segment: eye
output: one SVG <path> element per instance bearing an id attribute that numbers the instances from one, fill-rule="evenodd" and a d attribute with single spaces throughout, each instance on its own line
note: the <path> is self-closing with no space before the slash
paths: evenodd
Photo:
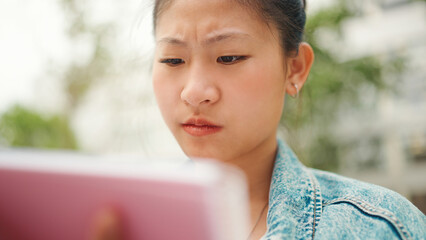
<path id="1" fill-rule="evenodd" d="M 218 63 L 226 64 L 230 65 L 228 64 L 233 64 L 239 61 L 244 60 L 248 57 L 245 56 L 220 56 L 222 57 L 218 57 L 217 60 Z"/>
<path id="2" fill-rule="evenodd" d="M 172 58 L 168 59 L 162 59 L 161 58 L 160 63 L 168 64 L 166 65 L 173 66 L 177 66 L 181 64 L 185 63 L 183 59 L 175 58 Z"/>

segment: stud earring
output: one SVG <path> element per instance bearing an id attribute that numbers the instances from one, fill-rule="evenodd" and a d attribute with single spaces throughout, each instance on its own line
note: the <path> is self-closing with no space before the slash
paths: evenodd
<path id="1" fill-rule="evenodd" d="M 293 98 L 298 98 L 299 94 L 299 90 L 297 84 L 293 83 L 292 84 L 296 89 L 296 94 L 292 95 Z"/>

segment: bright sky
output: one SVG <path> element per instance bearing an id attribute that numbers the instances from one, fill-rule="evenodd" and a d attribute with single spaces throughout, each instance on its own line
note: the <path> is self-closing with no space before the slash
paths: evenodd
<path id="1" fill-rule="evenodd" d="M 84 56 L 88 51 L 83 47 L 77 49 L 80 53 L 76 52 L 66 35 L 66 20 L 58 1 L 46 0 L 31 1 L 27 0 L 1 0 L 0 6 L 0 112 L 4 111 L 7 107 L 16 102 L 28 104 L 34 101 L 36 85 L 40 79 L 45 76 L 49 61 L 54 62 L 54 66 L 61 66 L 67 63 L 79 53 L 84 60 Z M 137 10 L 143 8 L 142 12 L 147 11 L 146 3 L 137 0 L 121 2 L 118 9 L 118 2 L 112 1 L 95 1 L 85 2 L 85 9 L 91 10 L 90 22 L 104 22 L 111 19 L 116 18 L 118 24 L 128 23 L 127 27 L 122 30 L 122 41 L 127 41 L 126 47 L 129 41 L 135 43 L 135 36 L 131 36 L 135 30 L 138 19 Z M 142 48 L 141 43 L 132 47 Z M 101 11 L 96 8 L 102 4 Z M 127 14 L 123 15 L 126 10 Z"/>
<path id="2" fill-rule="evenodd" d="M 0 64 L 0 111 L 4 110 L 8 105 L 16 101 L 28 102 L 32 100 L 33 90 L 36 78 L 43 74 L 45 57 L 51 57 L 57 59 L 67 59 L 66 46 L 67 41 L 63 34 L 63 20 L 56 5 L 48 3 L 50 1 L 19 1 L 7 0 L 0 2 Z"/>

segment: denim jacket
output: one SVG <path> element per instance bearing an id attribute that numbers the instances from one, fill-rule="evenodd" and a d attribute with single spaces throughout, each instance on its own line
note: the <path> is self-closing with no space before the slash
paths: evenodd
<path id="1" fill-rule="evenodd" d="M 278 149 L 271 181 L 269 197 L 269 208 L 267 218 L 267 231 L 261 240 L 289 239 L 417 239 L 426 239 L 426 216 L 406 199 L 397 193 L 381 187 L 347 178 L 327 172 L 307 168 L 301 164 L 290 148 L 283 142 L 278 139 Z"/>

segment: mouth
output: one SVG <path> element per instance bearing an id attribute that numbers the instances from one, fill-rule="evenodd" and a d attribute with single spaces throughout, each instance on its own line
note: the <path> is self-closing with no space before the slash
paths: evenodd
<path id="1" fill-rule="evenodd" d="M 204 119 L 200 118 L 192 118 L 185 122 L 185 123 L 181 124 L 184 130 L 184 131 L 193 136 L 199 137 L 214 134 L 222 130 L 223 127 L 215 124 Z"/>

